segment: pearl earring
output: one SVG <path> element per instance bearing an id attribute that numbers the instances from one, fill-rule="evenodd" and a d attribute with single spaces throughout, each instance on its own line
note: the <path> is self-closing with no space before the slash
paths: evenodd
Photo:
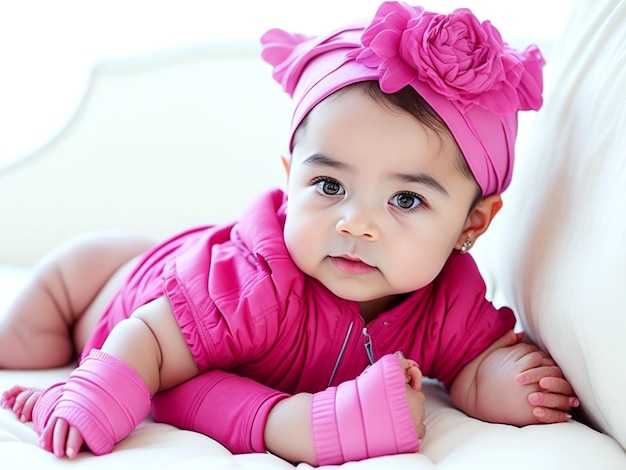
<path id="1" fill-rule="evenodd" d="M 459 250 L 461 254 L 465 254 L 468 252 L 472 245 L 472 241 L 471 240 L 469 237 L 467 237 L 460 249 L 461 250 Z"/>

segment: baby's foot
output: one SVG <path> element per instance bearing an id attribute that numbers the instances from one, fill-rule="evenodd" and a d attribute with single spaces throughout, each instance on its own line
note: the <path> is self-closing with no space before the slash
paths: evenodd
<path id="1" fill-rule="evenodd" d="M 0 397 L 0 405 L 2 408 L 12 410 L 20 421 L 25 422 L 32 421 L 32 415 L 34 407 L 43 390 L 39 388 L 31 387 L 25 387 L 17 385 L 8 390 L 4 391 Z"/>

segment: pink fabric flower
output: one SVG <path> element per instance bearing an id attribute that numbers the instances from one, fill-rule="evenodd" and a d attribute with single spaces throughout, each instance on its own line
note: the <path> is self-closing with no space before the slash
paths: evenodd
<path id="1" fill-rule="evenodd" d="M 433 90 L 453 101 L 463 110 L 476 105 L 498 114 L 512 114 L 519 110 L 537 110 L 541 106 L 542 76 L 541 69 L 544 62 L 538 49 L 534 45 L 521 52 L 511 48 L 503 41 L 498 30 L 487 21 L 480 23 L 469 9 L 458 9 L 447 15 L 428 12 L 421 7 L 414 7 L 398 2 L 386 2 L 380 6 L 372 22 L 365 30 L 362 36 L 363 47 L 353 51 L 349 55 L 368 67 L 380 70 L 380 85 L 384 92 L 392 93 L 417 80 L 427 83 Z"/>

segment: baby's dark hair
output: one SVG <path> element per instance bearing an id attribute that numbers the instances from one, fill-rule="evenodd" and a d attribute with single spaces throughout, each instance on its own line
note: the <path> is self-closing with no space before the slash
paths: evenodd
<path id="1" fill-rule="evenodd" d="M 389 103 L 411 114 L 432 130 L 438 133 L 450 133 L 449 128 L 443 120 L 424 98 L 410 86 L 407 86 L 394 93 L 389 94 L 382 91 L 378 81 L 366 81 L 353 84 L 349 86 L 360 88 L 370 96 L 376 100 Z"/>

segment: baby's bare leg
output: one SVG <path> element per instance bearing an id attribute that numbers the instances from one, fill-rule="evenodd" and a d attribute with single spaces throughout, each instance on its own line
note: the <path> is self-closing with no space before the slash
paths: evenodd
<path id="1" fill-rule="evenodd" d="M 82 237 L 73 240 L 56 249 L 35 266 L 32 277 L 15 299 L 8 312 L 0 313 L 0 368 L 23 369 L 49 368 L 65 365 L 75 357 L 84 340 L 84 331 L 79 335 L 74 334 L 74 328 L 78 321 L 81 330 L 85 330 L 85 323 L 93 327 L 94 321 L 79 321 L 91 305 L 94 299 L 98 298 L 98 304 L 107 302 L 99 294 L 113 275 L 127 262 L 150 247 L 154 241 L 136 235 L 113 233 L 102 233 Z"/>

